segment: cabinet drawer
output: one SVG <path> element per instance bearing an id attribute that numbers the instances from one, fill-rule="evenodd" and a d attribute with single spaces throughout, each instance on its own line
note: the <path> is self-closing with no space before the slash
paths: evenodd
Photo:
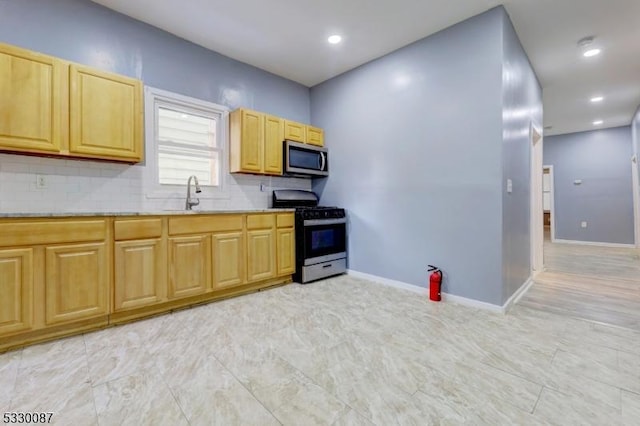
<path id="1" fill-rule="evenodd" d="M 105 220 L 61 221 L 52 220 L 50 221 L 11 221 L 0 223 L 0 246 L 14 246 L 67 243 L 68 242 L 79 242 L 105 240 L 106 232 Z"/>
<path id="2" fill-rule="evenodd" d="M 175 217 L 169 218 L 169 234 L 173 235 L 203 233 L 227 231 L 242 230 L 242 215 L 208 215 L 210 216 L 184 217 Z"/>
<path id="3" fill-rule="evenodd" d="M 115 239 L 119 241 L 124 240 L 140 239 L 160 237 L 162 233 L 162 219 L 156 218 L 158 219 L 144 219 L 122 220 L 116 220 L 114 224 L 114 231 Z"/>
<path id="4" fill-rule="evenodd" d="M 294 225 L 294 216 L 291 212 L 291 214 L 278 214 L 277 217 L 277 226 L 278 228 L 289 227 L 293 227 Z"/>
<path id="5" fill-rule="evenodd" d="M 264 214 L 260 215 L 247 215 L 247 229 L 258 229 L 271 228 L 275 226 L 275 218 L 273 214 Z"/>

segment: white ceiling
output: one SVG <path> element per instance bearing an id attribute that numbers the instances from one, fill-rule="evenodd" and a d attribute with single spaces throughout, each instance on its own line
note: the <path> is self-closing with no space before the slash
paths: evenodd
<path id="1" fill-rule="evenodd" d="M 314 85 L 502 3 L 508 12 L 543 87 L 545 126 L 553 126 L 545 134 L 558 134 L 593 129 L 592 120 L 603 119 L 603 128 L 627 125 L 640 102 L 640 0 L 367 0 L 250 0 L 238 1 L 204 0 L 91 0 L 230 57 L 309 86 Z M 602 47 L 603 54 L 589 59 L 581 57 L 577 45 L 577 40 L 590 35 L 596 36 L 595 43 Z M 330 46 L 325 39 L 334 32 L 343 35 L 343 43 Z M 600 94 L 606 98 L 601 104 L 590 104 L 589 97 Z"/>

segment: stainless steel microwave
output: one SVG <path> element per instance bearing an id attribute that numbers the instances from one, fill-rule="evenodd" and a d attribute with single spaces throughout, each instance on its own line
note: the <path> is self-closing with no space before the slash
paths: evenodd
<path id="1" fill-rule="evenodd" d="M 328 152 L 326 148 L 287 140 L 286 140 L 284 142 L 284 173 L 288 175 L 297 176 L 319 177 L 328 176 Z"/>

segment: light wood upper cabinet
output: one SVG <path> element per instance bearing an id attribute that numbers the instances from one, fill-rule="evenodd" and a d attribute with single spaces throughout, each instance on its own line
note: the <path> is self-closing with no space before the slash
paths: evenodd
<path id="1" fill-rule="evenodd" d="M 166 292 L 166 251 L 161 239 L 156 238 L 147 240 L 119 241 L 115 243 L 114 254 L 114 312 L 152 305 L 162 301 Z"/>
<path id="2" fill-rule="evenodd" d="M 33 251 L 30 247 L 23 249 L 12 249 L 0 250 L 0 336 L 27 330 L 31 328 L 33 321 Z"/>
<path id="3" fill-rule="evenodd" d="M 324 146 L 324 133 L 323 129 L 311 126 L 307 126 L 306 131 L 307 138 L 306 139 L 306 143 L 319 146 Z"/>
<path id="4" fill-rule="evenodd" d="M 210 286 L 211 257 L 210 242 L 209 236 L 205 235 L 195 235 L 197 236 L 175 237 L 169 238 L 169 260 L 168 297 L 171 299 L 192 296 L 205 293 Z"/>
<path id="5" fill-rule="evenodd" d="M 302 142 L 306 142 L 306 131 L 307 125 L 288 120 L 285 120 L 285 139 L 295 141 Z"/>
<path id="6" fill-rule="evenodd" d="M 233 232 L 222 234 L 214 234 L 212 238 L 213 264 L 213 290 L 242 285 L 244 282 L 244 267 L 243 232 Z"/>
<path id="7" fill-rule="evenodd" d="M 137 162 L 142 159 L 143 142 L 142 127 L 142 85 L 139 80 L 99 71 L 86 67 L 70 65 L 70 137 L 69 150 L 71 154 L 77 154 L 84 157 L 88 156 Z"/>
<path id="8" fill-rule="evenodd" d="M 142 81 L 74 64 L 49 56 L 7 45 L 0 44 L 0 128 L 0 151 L 7 151 L 73 157 L 103 159 L 133 163 L 141 161 L 143 156 L 143 114 Z"/>
<path id="9" fill-rule="evenodd" d="M 267 115 L 265 117 L 264 144 L 264 173 L 266 174 L 281 175 L 283 171 L 283 151 L 284 129 L 284 120 L 278 117 Z"/>
<path id="10" fill-rule="evenodd" d="M 46 247 L 45 252 L 46 322 L 49 325 L 90 318 L 108 313 L 108 293 L 109 273 L 108 259 L 105 242 L 100 243 L 78 244 Z"/>
<path id="11" fill-rule="evenodd" d="M 231 112 L 230 116 L 230 172 L 240 172 L 259 173 L 264 170 L 264 160 L 263 156 L 264 146 L 264 114 L 246 109 L 242 109 Z"/>
<path id="12" fill-rule="evenodd" d="M 66 135 L 67 101 L 67 65 L 55 58 L 6 45 L 0 43 L 0 150 L 34 152 L 60 153 Z"/>

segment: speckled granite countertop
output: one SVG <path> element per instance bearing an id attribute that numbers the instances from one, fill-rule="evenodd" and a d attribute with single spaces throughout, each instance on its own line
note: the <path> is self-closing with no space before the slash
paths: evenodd
<path id="1" fill-rule="evenodd" d="M 49 213 L 45 212 L 35 213 L 22 213 L 18 212 L 10 213 L 4 213 L 0 212 L 0 218 L 39 218 L 60 217 L 99 217 L 122 216 L 159 216 L 182 215 L 204 215 L 227 214 L 273 213 L 276 212 L 293 212 L 296 210 L 291 208 L 287 209 L 281 208 L 269 208 L 267 209 L 254 209 L 232 210 L 194 210 L 190 211 L 182 210 L 171 210 L 140 212 L 55 212 Z"/>

